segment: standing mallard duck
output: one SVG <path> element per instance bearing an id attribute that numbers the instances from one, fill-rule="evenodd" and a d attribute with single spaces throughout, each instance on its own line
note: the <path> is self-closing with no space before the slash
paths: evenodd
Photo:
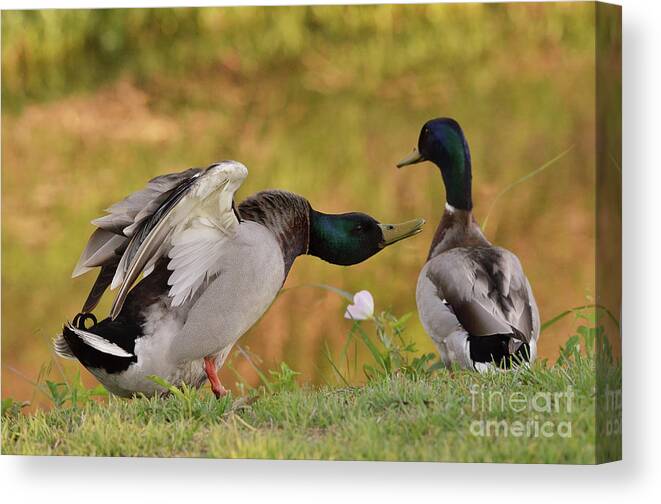
<path id="1" fill-rule="evenodd" d="M 419 232 L 424 221 L 420 219 L 397 225 L 382 225 L 368 215 L 357 213 L 331 215 L 315 211 L 305 198 L 288 192 L 273 190 L 257 193 L 246 200 L 236 209 L 233 196 L 247 175 L 247 168 L 237 161 L 223 161 L 202 169 L 194 169 L 153 178 L 146 187 L 109 208 L 109 214 L 93 221 L 96 227 L 73 273 L 75 277 L 97 267 L 102 269 L 81 311 L 54 341 L 58 355 L 78 359 L 109 390 L 117 395 L 154 394 L 162 390 L 148 377 L 155 374 L 172 383 L 200 387 L 207 377 L 217 397 L 226 393 L 216 374 L 236 341 L 257 321 L 273 302 L 297 256 L 309 254 L 338 265 L 358 264 L 389 245 Z M 108 318 L 98 322 L 89 312 L 93 310 L 108 286 L 119 289 Z M 142 273 L 142 281 L 132 287 Z"/>
<path id="2" fill-rule="evenodd" d="M 434 342 L 445 365 L 450 367 L 454 362 L 463 368 L 485 371 L 494 365 L 509 368 L 513 362 L 531 362 L 535 359 L 540 328 L 538 309 L 529 283 L 516 256 L 504 248 L 493 246 L 486 238 L 472 215 L 471 176 L 471 159 L 468 145 L 459 124 L 451 118 L 440 118 L 429 121 L 422 127 L 417 147 L 412 154 L 397 164 L 398 168 L 428 160 L 440 167 L 446 190 L 445 210 L 432 241 L 427 261 L 419 276 L 416 293 L 417 307 L 422 324 Z"/>

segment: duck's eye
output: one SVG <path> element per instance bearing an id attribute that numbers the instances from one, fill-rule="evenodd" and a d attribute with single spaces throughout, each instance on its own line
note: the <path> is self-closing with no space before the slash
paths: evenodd
<path id="1" fill-rule="evenodd" d="M 361 231 L 363 230 L 363 226 L 360 224 L 359 224 L 355 227 L 355 231 Z"/>

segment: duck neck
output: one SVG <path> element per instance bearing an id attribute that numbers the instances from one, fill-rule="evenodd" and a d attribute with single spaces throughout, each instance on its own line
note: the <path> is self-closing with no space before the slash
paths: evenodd
<path id="1" fill-rule="evenodd" d="M 444 148 L 432 151 L 429 159 L 440 169 L 445 187 L 447 204 L 457 210 L 469 212 L 473 209 L 472 198 L 472 165 L 469 147 L 462 133 L 452 130 L 447 139 Z"/>
<path id="2" fill-rule="evenodd" d="M 472 178 L 470 157 L 462 158 L 461 163 L 456 163 L 461 165 L 461 169 L 450 173 L 448 171 L 441 169 L 442 174 L 446 191 L 446 206 L 456 210 L 470 213 L 473 207 L 472 200 Z"/>
<path id="3" fill-rule="evenodd" d="M 452 141 L 447 142 L 444 149 L 440 150 L 431 159 L 441 171 L 445 187 L 446 197 L 445 208 L 440 222 L 433 238 L 429 253 L 429 258 L 456 247 L 488 245 L 489 243 L 484 236 L 472 213 L 472 170 L 471 157 L 468 145 L 462 133 L 453 132 Z"/>
<path id="4" fill-rule="evenodd" d="M 248 198 L 239 205 L 239 214 L 242 220 L 256 222 L 266 227 L 273 233 L 282 251 L 285 268 L 285 279 L 297 256 L 308 253 L 310 234 L 310 216 L 311 208 L 309 203 L 305 198 L 289 192 L 276 190 L 269 190 L 260 192 Z"/>
<path id="5" fill-rule="evenodd" d="M 470 210 L 457 209 L 448 203 L 446 203 L 444 212 L 435 232 L 429 251 L 428 260 L 452 248 L 463 247 L 488 246 L 491 243 L 485 237 Z"/>

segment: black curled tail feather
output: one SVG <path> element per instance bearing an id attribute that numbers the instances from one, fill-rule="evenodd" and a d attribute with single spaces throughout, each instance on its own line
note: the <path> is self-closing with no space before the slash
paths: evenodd
<path id="1" fill-rule="evenodd" d="M 96 317 L 92 313 L 84 312 L 79 313 L 73 318 L 72 325 L 81 330 L 89 330 L 98 324 Z M 85 325 L 86 320 L 92 320 L 92 326 L 88 329 Z"/>
<path id="2" fill-rule="evenodd" d="M 66 358 L 76 358 L 87 368 L 100 369 L 108 373 L 116 373 L 124 371 L 132 364 L 138 361 L 134 353 L 136 340 L 142 336 L 142 324 L 122 317 L 114 320 L 107 318 L 99 322 L 92 313 L 81 312 L 76 315 L 71 323 L 66 323 L 63 328 L 62 334 L 54 340 L 54 347 L 57 354 Z M 106 350 L 98 344 L 98 340 L 116 349 L 116 352 Z M 89 342 L 91 337 L 97 340 Z M 92 323 L 87 326 L 88 320 Z"/>
<path id="3" fill-rule="evenodd" d="M 57 336 L 53 342 L 53 346 L 56 354 L 62 357 L 70 359 L 75 359 L 76 357 L 67 340 L 75 336 L 67 324 L 64 325 L 62 334 Z M 85 325 L 86 320 L 92 320 L 92 325 L 90 328 L 97 325 L 97 318 L 91 313 L 81 312 L 74 317 L 71 324 L 78 329 L 83 330 L 89 330 Z"/>

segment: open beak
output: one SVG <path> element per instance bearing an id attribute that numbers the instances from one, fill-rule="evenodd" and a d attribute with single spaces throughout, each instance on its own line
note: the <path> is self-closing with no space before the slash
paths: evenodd
<path id="1" fill-rule="evenodd" d="M 420 153 L 416 147 L 408 156 L 401 160 L 396 164 L 397 168 L 401 168 L 405 166 L 415 164 L 426 160 Z"/>
<path id="2" fill-rule="evenodd" d="M 422 227 L 425 223 L 425 219 L 416 219 L 398 224 L 379 224 L 383 235 L 384 239 L 381 243 L 381 248 L 383 248 L 399 241 L 407 238 L 419 233 L 422 229 Z"/>

